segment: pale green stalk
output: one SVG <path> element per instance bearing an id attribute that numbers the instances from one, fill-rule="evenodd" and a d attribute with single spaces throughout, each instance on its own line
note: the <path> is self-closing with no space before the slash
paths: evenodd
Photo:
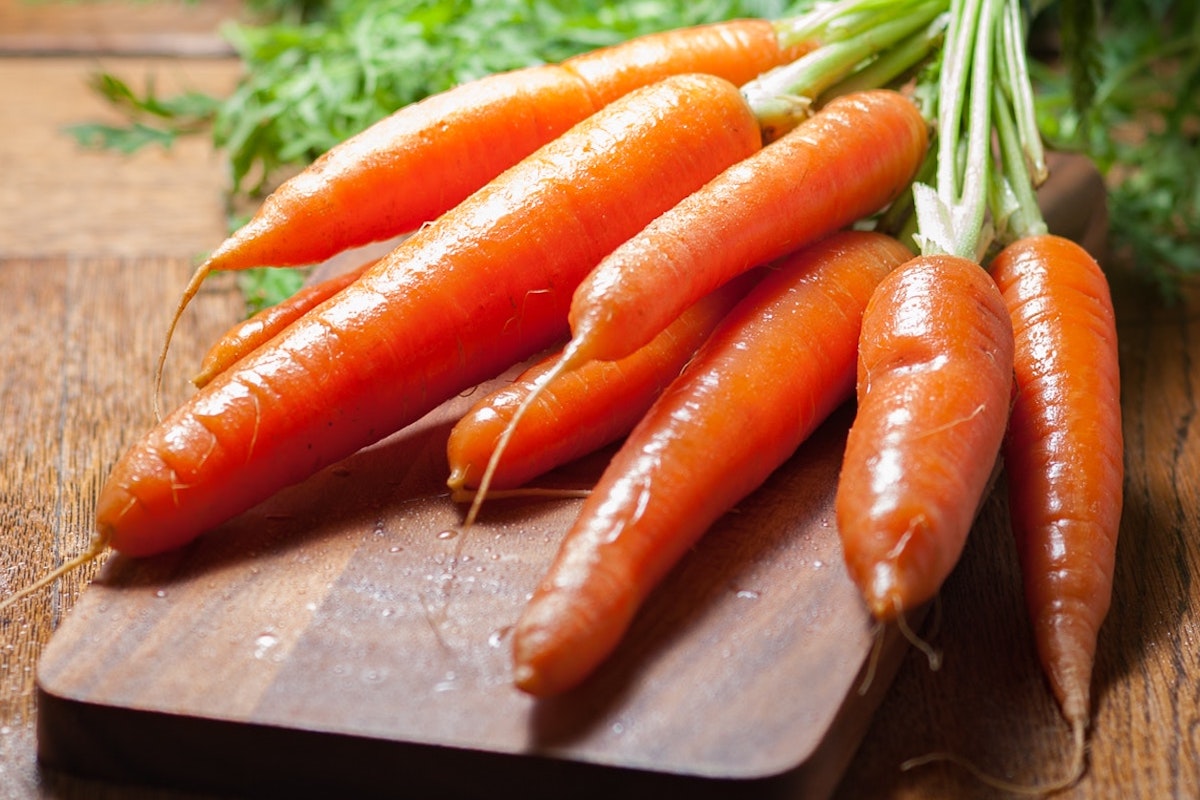
<path id="1" fill-rule="evenodd" d="M 810 113 L 812 101 L 824 91 L 870 60 L 881 55 L 926 27 L 945 10 L 945 0 L 897 0 L 884 4 L 877 0 L 844 0 L 818 10 L 822 17 L 822 25 L 805 28 L 818 31 L 819 48 L 793 62 L 768 71 L 743 87 L 743 93 L 766 129 L 776 136 L 793 127 Z M 844 18 L 835 16 L 837 11 L 856 19 L 867 4 L 877 4 L 887 12 L 875 11 L 870 25 L 851 24 L 843 29 L 832 24 Z M 831 36 L 848 34 L 848 38 L 830 41 Z"/>
<path id="2" fill-rule="evenodd" d="M 937 166 L 936 185 L 914 184 L 914 194 L 919 233 L 916 238 L 922 253 L 946 253 L 978 261 L 988 244 L 984 229 L 988 200 L 991 154 L 991 86 L 994 74 L 993 45 L 1001 0 L 957 0 L 951 10 L 952 19 L 947 37 L 948 47 L 944 52 L 937 107 Z"/>

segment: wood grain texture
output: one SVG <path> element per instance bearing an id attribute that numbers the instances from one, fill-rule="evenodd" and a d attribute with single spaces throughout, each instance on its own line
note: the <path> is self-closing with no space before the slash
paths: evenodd
<path id="1" fill-rule="evenodd" d="M 156 260 L 93 260 L 65 257 L 21 260 L 0 259 L 0 296 L 5 306 L 0 325 L 5 346 L 0 365 L 0 535 L 0 590 L 7 595 L 81 549 L 89 536 L 96 494 L 106 473 L 132 433 L 150 425 L 152 376 L 170 305 L 164 299 L 181 291 L 188 262 Z M 92 565 L 65 577 L 52 588 L 9 610 L 0 621 L 0 766 L 0 796 L 35 796 L 43 782 L 34 766 L 29 735 L 35 720 L 34 668 L 48 638 L 71 609 L 99 565 Z M 202 353 L 196 343 L 214 336 L 240 314 L 241 298 L 229 276 L 221 276 L 202 292 L 201 300 L 184 325 L 191 335 L 181 337 L 171 355 L 166 403 L 179 401 L 185 376 Z"/>
<path id="2" fill-rule="evenodd" d="M 8 56 L 0 59 L 6 95 L 0 106 L 0 161 L 6 169 L 0 190 L 0 463 L 0 592 L 48 568 L 83 543 L 97 477 L 130 433 L 149 421 L 148 373 L 166 312 L 150 300 L 177 292 L 186 261 L 215 244 L 223 230 L 221 162 L 200 142 L 165 153 L 123 157 L 79 151 L 57 136 L 61 124 L 92 118 L 95 104 L 84 83 L 100 59 L 137 82 L 152 68 L 172 76 L 181 60 L 107 59 L 110 44 L 92 42 L 80 58 Z M 1101 633 L 1089 772 L 1078 786 L 1060 796 L 1077 800 L 1138 797 L 1200 798 L 1200 680 L 1197 569 L 1200 508 L 1196 406 L 1200 336 L 1200 292 L 1193 285 L 1173 309 L 1128 279 L 1119 252 L 1110 259 L 1121 341 L 1127 458 L 1126 507 L 1119 544 L 1114 608 Z M 993 498 L 942 594 L 937 628 L 933 616 L 922 632 L 944 650 L 944 666 L 934 673 L 917 652 L 909 651 L 836 791 L 837 799 L 998 796 L 953 767 L 932 766 L 901 773 L 902 760 L 949 745 L 1011 779 L 1031 782 L 1053 778 L 1065 762 L 1066 734 L 1037 668 L 1017 586 L 1016 563 L 1004 527 L 1004 505 Z M 31 599 L 0 620 L 0 797 L 4 800 L 177 800 L 207 796 L 178 787 L 161 791 L 65 776 L 36 764 L 34 670 L 47 640 L 76 606 L 92 568 Z M 204 343 L 236 314 L 237 298 L 206 295 L 190 315 L 171 362 L 180 379 Z M 1092 211 L 1057 215 L 1067 235 L 1096 243 L 1094 178 L 1082 176 L 1061 208 Z M 9 33 L 13 6 L 58 33 L 72 30 L 71 4 L 0 0 L 0 34 Z M 204 60 L 186 63 L 189 77 L 211 67 L 214 82 L 234 80 L 236 63 Z M 186 30 L 179 17 L 162 18 L 159 30 Z M 334 764 L 345 751 L 333 748 L 320 755 Z M 131 4 L 140 20 L 150 20 L 140 2 Z M 360 577 L 379 577 L 359 563 Z"/>

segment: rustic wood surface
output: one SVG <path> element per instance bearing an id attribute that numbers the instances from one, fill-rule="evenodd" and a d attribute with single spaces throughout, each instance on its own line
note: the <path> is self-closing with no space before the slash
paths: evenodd
<path id="1" fill-rule="evenodd" d="M 181 6 L 156 21 L 139 44 L 87 36 L 97 21 L 134 12 L 118 3 L 53 4 L 0 0 L 0 82 L 7 92 L 0 106 L 0 289 L 4 346 L 0 373 L 0 592 L 12 591 L 83 546 L 97 483 L 129 435 L 149 422 L 149 368 L 162 330 L 163 300 L 175 291 L 192 258 L 218 241 L 223 231 L 221 163 L 202 140 L 128 157 L 80 151 L 59 132 L 63 124 L 102 118 L 109 113 L 86 90 L 86 77 L 100 64 L 136 82 L 153 72 L 163 88 L 190 86 L 220 91 L 236 80 L 237 63 L 210 51 L 200 58 L 181 43 L 186 59 L 164 57 L 162 42 L 180 32 L 213 40 L 212 4 Z M 1064 798 L 1200 797 L 1200 669 L 1196 618 L 1200 465 L 1195 429 L 1199 293 L 1191 286 L 1172 308 L 1133 281 L 1116 257 L 1109 259 L 1118 307 L 1127 459 L 1126 508 L 1118 554 L 1113 610 L 1101 634 L 1089 772 Z M 991 797 L 996 794 L 953 766 L 931 766 L 901 773 L 905 758 L 950 748 L 992 772 L 1028 784 L 1055 779 L 1067 760 L 1067 735 L 1034 661 L 1000 494 L 991 500 L 924 633 L 944 651 L 943 667 L 932 673 L 920 653 L 909 652 L 837 790 L 837 798 Z M 98 570 L 95 564 L 21 604 L 0 619 L 0 798 L 174 798 L 188 795 L 76 780 L 37 766 L 34 670 L 45 645 Z M 237 313 L 238 299 L 230 281 L 216 282 L 175 347 L 172 365 L 175 388 L 204 343 Z"/>

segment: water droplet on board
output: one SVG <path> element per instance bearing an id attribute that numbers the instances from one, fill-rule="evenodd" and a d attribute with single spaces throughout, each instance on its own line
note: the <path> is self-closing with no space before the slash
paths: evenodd
<path id="1" fill-rule="evenodd" d="M 760 592 L 753 590 L 744 589 L 736 591 L 736 596 L 741 599 L 750 599 L 755 600 L 760 598 Z"/>
<path id="2" fill-rule="evenodd" d="M 489 646 L 493 648 L 497 648 L 501 647 L 505 639 L 511 632 L 514 627 L 510 625 L 502 627 L 493 631 L 489 636 L 487 641 Z"/>
<path id="3" fill-rule="evenodd" d="M 254 658 L 262 660 L 272 648 L 278 643 L 279 639 L 277 635 L 270 631 L 263 631 L 255 640 Z"/>
<path id="4" fill-rule="evenodd" d="M 458 531 L 453 529 L 444 529 L 437 534 L 437 538 L 440 540 L 450 540 L 456 538 L 458 535 Z"/>

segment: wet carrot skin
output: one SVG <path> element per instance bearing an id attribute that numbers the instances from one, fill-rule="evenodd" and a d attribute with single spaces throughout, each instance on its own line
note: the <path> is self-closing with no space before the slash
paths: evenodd
<path id="1" fill-rule="evenodd" d="M 888 620 L 931 599 L 956 563 L 995 468 L 1008 417 L 1012 389 L 1013 341 L 1011 322 L 997 287 L 980 265 L 953 256 L 921 256 L 894 271 L 881 283 L 863 318 L 857 373 L 857 414 L 849 432 L 835 502 L 838 524 L 848 571 L 876 619 Z"/>
<path id="2" fill-rule="evenodd" d="M 916 105 L 898 92 L 876 90 L 839 97 L 791 132 L 728 170 L 654 222 L 604 260 L 577 289 L 571 308 L 571 327 L 580 358 L 617 359 L 644 345 L 693 301 L 739 273 L 776 259 L 881 209 L 906 189 L 925 155 L 928 140 L 926 123 Z"/>
<path id="3" fill-rule="evenodd" d="M 777 29 L 771 21 L 762 19 L 736 19 L 644 35 L 626 42 L 618 48 L 603 48 L 583 53 L 564 60 L 561 65 L 585 83 L 597 108 L 608 104 L 637 86 L 683 72 L 700 72 L 720 76 L 739 86 L 747 83 L 769 69 L 794 60 L 815 47 L 810 41 L 781 49 Z"/>
<path id="4" fill-rule="evenodd" d="M 849 231 L 807 248 L 778 266 L 732 310 L 681 375 L 656 402 L 615 455 L 589 497 L 513 631 L 514 681 L 520 689 L 539 697 L 564 692 L 581 682 L 613 651 L 647 594 L 720 515 L 759 486 L 853 390 L 859 319 L 872 289 L 885 273 L 912 255 L 899 242 L 879 234 Z"/>
<path id="5" fill-rule="evenodd" d="M 578 81 L 541 68 L 530 68 L 483 78 L 409 105 L 328 151 L 268 196 L 250 221 L 219 246 L 208 258 L 212 269 L 242 269 L 258 266 L 291 266 L 317 263 L 352 247 L 383 240 L 407 232 L 445 212 L 501 172 L 596 110 L 584 86 Z M 489 130 L 488 136 L 446 135 L 455 130 Z M 424 155 L 436 140 L 437 159 Z M 411 187 L 403 191 L 380 191 L 384 187 Z"/>
<path id="6" fill-rule="evenodd" d="M 541 65 L 483 77 L 406 106 L 333 148 L 266 198 L 252 219 L 217 248 L 208 259 L 212 270 L 317 263 L 345 250 L 406 233 L 446 212 L 508 167 L 617 98 L 670 75 L 695 72 L 721 76 L 738 85 L 803 53 L 805 46 L 781 50 L 772 22 L 747 18 L 650 35 L 576 56 L 557 65 Z"/>
<path id="7" fill-rule="evenodd" d="M 116 550 L 135 556 L 167 551 L 413 421 L 443 401 L 558 341 L 566 334 L 566 309 L 573 287 L 604 253 L 729 164 L 761 146 L 756 120 L 735 86 L 710 75 L 677 77 L 627 96 L 528 158 L 435 223 L 421 229 L 352 284 L 214 380 L 156 426 L 117 463 L 98 500 L 96 525 Z"/>
<path id="8" fill-rule="evenodd" d="M 1025 238 L 1005 247 L 989 267 L 1010 311 L 1014 323 L 1016 392 L 1004 450 L 1011 522 L 1024 575 L 1025 593 L 1039 655 L 1056 696 L 1068 720 L 1087 720 L 1090 683 L 1098 633 L 1110 606 L 1116 546 L 1123 504 L 1123 441 L 1116 325 L 1109 288 L 1100 266 L 1077 243 L 1050 235 Z"/>
<path id="9" fill-rule="evenodd" d="M 538 396 L 533 408 L 524 416 L 498 462 L 490 484 L 493 489 L 516 489 L 536 476 L 604 447 L 627 435 L 735 303 L 762 277 L 753 271 L 702 298 L 645 347 L 619 361 L 592 361 L 551 381 Z M 558 354 L 545 358 L 518 376 L 514 383 L 480 400 L 453 426 L 446 446 L 451 473 L 447 482 L 452 491 L 477 488 L 497 442 L 526 397 L 536 389 L 538 379 L 556 365 Z"/>

